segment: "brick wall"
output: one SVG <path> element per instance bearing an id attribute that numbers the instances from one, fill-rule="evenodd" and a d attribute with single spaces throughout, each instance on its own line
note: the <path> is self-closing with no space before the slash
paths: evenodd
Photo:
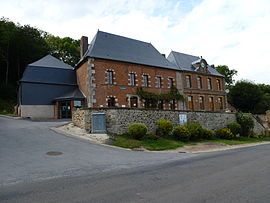
<path id="1" fill-rule="evenodd" d="M 110 60 L 99 59 L 91 60 L 91 64 L 87 61 L 78 68 L 77 71 L 78 84 L 80 88 L 87 97 L 88 107 L 92 107 L 96 108 L 101 107 L 107 107 L 108 103 L 107 101 L 110 96 L 115 98 L 117 107 L 130 107 L 129 97 L 136 95 L 137 88 L 143 86 L 143 75 L 146 74 L 149 76 L 149 86 L 145 90 L 155 93 L 167 92 L 171 89 L 168 88 L 169 78 L 174 78 L 174 84 L 186 97 L 186 106 L 179 102 L 175 105 L 177 109 L 186 109 L 187 105 L 187 96 L 192 96 L 194 109 L 196 111 L 202 110 L 203 111 L 213 111 L 209 103 L 209 97 L 213 97 L 214 103 L 214 111 L 224 111 L 227 107 L 227 100 L 225 92 L 225 87 L 224 78 L 216 76 L 211 76 L 201 73 L 199 74 L 191 72 L 181 72 L 173 70 L 161 68 L 122 62 Z M 132 87 L 129 83 L 129 73 L 132 72 L 136 74 L 136 86 Z M 106 73 L 108 70 L 113 71 L 113 85 L 107 84 Z M 185 76 L 190 74 L 192 87 L 187 89 Z M 199 102 L 199 97 L 203 95 L 204 101 L 204 110 L 200 109 Z M 157 76 L 162 76 L 162 88 L 157 88 Z M 202 80 L 202 88 L 198 90 L 197 81 L 197 76 L 201 76 Z M 207 78 L 211 78 L 212 84 L 212 90 L 207 90 Z M 223 109 L 218 108 L 218 97 L 222 98 Z M 216 79 L 219 79 L 221 84 L 221 90 L 217 89 Z M 163 108 L 166 109 L 170 109 L 169 103 L 164 103 Z M 139 99 L 138 105 L 142 108 L 144 102 Z M 92 69 L 91 78 L 87 76 L 89 73 L 89 67 Z"/>
<path id="2" fill-rule="evenodd" d="M 209 102 L 209 97 L 213 97 L 214 101 L 214 111 L 225 111 L 227 107 L 227 100 L 225 90 L 225 83 L 224 78 L 216 76 L 212 76 L 204 74 L 198 74 L 190 72 L 183 72 L 182 74 L 182 78 L 184 90 L 184 94 L 186 95 L 186 103 L 188 103 L 187 98 L 187 96 L 192 96 L 193 98 L 193 102 L 194 110 L 197 111 L 201 110 L 199 104 L 199 98 L 201 95 L 204 99 L 204 110 L 207 111 L 212 111 L 211 106 Z M 186 77 L 188 74 L 191 78 L 191 88 L 187 87 L 186 82 Z M 198 88 L 197 79 L 198 76 L 200 76 L 202 80 L 202 86 L 200 89 Z M 223 104 L 223 108 L 222 110 L 219 108 L 218 101 L 218 97 L 222 98 Z M 210 91 L 208 88 L 207 79 L 210 78 L 211 80 L 212 88 Z M 216 80 L 219 79 L 220 81 L 221 88 L 219 91 L 218 89 Z"/>
<path id="3" fill-rule="evenodd" d="M 88 63 L 87 61 L 81 65 L 76 71 L 77 79 L 77 83 L 80 89 L 86 97 L 89 96 L 89 91 L 87 87 L 88 86 L 87 82 L 88 80 L 88 76 L 87 71 Z"/>
<path id="4" fill-rule="evenodd" d="M 129 102 L 127 99 L 127 95 L 136 95 L 137 88 L 143 86 L 142 79 L 143 74 L 147 74 L 149 77 L 149 86 L 145 90 L 156 93 L 167 92 L 171 89 L 168 86 L 168 78 L 173 78 L 175 86 L 177 81 L 175 81 L 176 75 L 176 71 L 154 67 L 147 66 L 127 63 L 109 60 L 96 59 L 93 61 L 95 72 L 94 76 L 95 86 L 95 102 L 93 107 L 107 107 L 107 102 L 106 98 L 111 96 L 116 98 L 116 102 L 118 107 L 129 107 Z M 108 85 L 106 79 L 106 74 L 107 70 L 112 70 L 114 73 L 114 85 Z M 129 85 L 129 73 L 132 72 L 136 74 L 136 86 L 133 87 Z M 156 76 L 162 76 L 162 88 L 156 88 Z M 83 67 L 80 67 L 77 72 L 80 74 L 84 71 L 79 71 L 81 68 L 86 69 L 84 63 Z M 87 80 L 87 77 L 83 77 L 79 76 L 78 79 L 81 80 Z M 86 90 L 86 82 L 82 82 L 81 86 L 82 84 Z M 169 108 L 169 106 L 165 104 L 165 108 Z M 138 105 L 142 107 L 142 102 Z"/>

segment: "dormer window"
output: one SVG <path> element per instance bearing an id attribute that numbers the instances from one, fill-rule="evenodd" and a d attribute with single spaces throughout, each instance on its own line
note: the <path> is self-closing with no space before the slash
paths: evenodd
<path id="1" fill-rule="evenodd" d="M 203 60 L 200 64 L 202 68 L 205 68 L 206 66 L 205 62 Z"/>

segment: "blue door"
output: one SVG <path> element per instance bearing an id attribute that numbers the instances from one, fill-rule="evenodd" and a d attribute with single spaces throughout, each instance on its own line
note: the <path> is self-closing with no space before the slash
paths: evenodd
<path id="1" fill-rule="evenodd" d="M 106 120 L 105 113 L 92 113 L 92 131 L 90 132 L 95 133 L 106 133 Z"/>

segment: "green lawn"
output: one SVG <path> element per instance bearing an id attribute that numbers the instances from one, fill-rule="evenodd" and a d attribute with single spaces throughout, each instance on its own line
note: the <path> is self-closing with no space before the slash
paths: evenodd
<path id="1" fill-rule="evenodd" d="M 211 140 L 208 142 L 221 143 L 229 145 L 237 145 L 242 144 L 255 143 L 265 141 L 270 141 L 270 137 L 260 138 L 254 138 L 242 137 L 238 137 L 240 138 L 236 138 L 232 140 L 219 139 Z"/>
<path id="2" fill-rule="evenodd" d="M 132 149 L 139 148 L 144 148 L 148 150 L 153 151 L 170 150 L 185 146 L 186 145 L 195 145 L 199 143 L 210 142 L 215 143 L 219 143 L 229 145 L 237 145 L 242 144 L 255 143 L 265 141 L 270 141 L 270 137 L 260 138 L 248 138 L 246 137 L 236 138 L 232 140 L 219 139 L 207 140 L 194 141 L 184 142 L 171 139 L 167 138 L 162 138 L 155 140 L 149 139 L 137 140 L 133 139 L 126 135 L 117 135 L 114 139 L 112 144 L 115 146 Z"/>
<path id="3" fill-rule="evenodd" d="M 148 150 L 153 151 L 157 151 L 173 149 L 184 146 L 184 143 L 179 141 L 177 141 L 170 139 L 165 139 L 163 138 L 156 140 L 147 139 L 139 140 L 132 139 L 127 136 L 123 136 L 120 135 L 116 136 L 113 142 L 113 145 L 120 147 L 133 149 L 142 147 Z"/>

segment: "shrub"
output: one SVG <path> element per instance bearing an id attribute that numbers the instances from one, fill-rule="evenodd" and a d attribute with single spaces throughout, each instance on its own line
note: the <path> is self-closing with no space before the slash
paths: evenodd
<path id="1" fill-rule="evenodd" d="M 241 130 L 241 125 L 239 123 L 235 122 L 232 122 L 227 125 L 228 130 L 229 128 L 230 130 L 235 136 L 240 134 Z"/>
<path id="2" fill-rule="evenodd" d="M 189 140 L 191 134 L 190 133 L 187 127 L 185 126 L 181 126 L 179 125 L 175 127 L 172 133 L 173 135 L 176 139 L 185 141 Z"/>
<path id="3" fill-rule="evenodd" d="M 141 123 L 133 123 L 129 125 L 128 129 L 128 133 L 132 138 L 140 140 L 145 136 L 148 130 L 145 124 Z"/>
<path id="4" fill-rule="evenodd" d="M 202 135 L 201 137 L 203 129 L 202 127 L 199 123 L 195 122 L 188 122 L 185 126 L 187 127 L 189 132 L 190 132 L 190 139 L 194 140 L 202 137 Z"/>
<path id="5" fill-rule="evenodd" d="M 234 134 L 230 131 L 231 130 L 227 128 L 223 128 L 215 131 L 216 136 L 222 139 L 233 139 L 235 137 Z"/>
<path id="6" fill-rule="evenodd" d="M 213 131 L 208 129 L 202 128 L 201 133 L 201 138 L 206 139 L 213 139 L 214 137 L 214 132 Z"/>
<path id="7" fill-rule="evenodd" d="M 247 113 L 242 113 L 240 112 L 236 114 L 237 121 L 240 125 L 241 126 L 241 130 L 240 135 L 243 136 L 247 136 L 247 137 L 251 135 L 252 131 L 252 130 L 254 127 L 254 122 L 251 114 Z"/>
<path id="8" fill-rule="evenodd" d="M 173 129 L 173 125 L 171 121 L 166 119 L 161 119 L 156 122 L 157 128 L 157 135 L 163 137 L 170 135 Z"/>

